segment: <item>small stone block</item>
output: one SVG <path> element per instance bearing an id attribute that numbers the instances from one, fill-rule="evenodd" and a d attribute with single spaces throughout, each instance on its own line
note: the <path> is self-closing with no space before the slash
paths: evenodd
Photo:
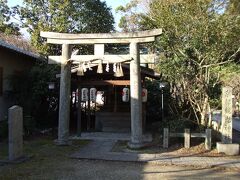
<path id="1" fill-rule="evenodd" d="M 205 134 L 206 132 L 205 142 L 205 146 L 206 150 L 211 150 L 211 129 L 206 129 Z"/>
<path id="2" fill-rule="evenodd" d="M 231 156 L 235 155 L 239 155 L 239 144 L 226 144 L 221 142 L 217 142 L 217 149 L 218 153 L 225 153 L 227 155 L 231 155 Z"/>
<path id="3" fill-rule="evenodd" d="M 185 129 L 184 136 L 184 147 L 186 148 L 190 148 L 190 140 L 191 136 L 190 133 L 190 129 Z"/>
<path id="4" fill-rule="evenodd" d="M 169 146 L 169 129 L 168 128 L 164 128 L 163 142 L 163 148 L 168 148 Z"/>

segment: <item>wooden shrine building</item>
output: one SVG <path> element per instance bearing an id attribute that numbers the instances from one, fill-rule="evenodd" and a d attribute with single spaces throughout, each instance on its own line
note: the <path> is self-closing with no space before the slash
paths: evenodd
<path id="1" fill-rule="evenodd" d="M 77 72 L 73 72 L 71 77 L 72 81 L 72 108 L 76 108 L 78 113 L 77 114 L 78 123 L 69 123 L 73 126 L 77 126 L 77 133 L 80 137 L 82 131 L 90 131 L 113 132 L 127 133 L 132 131 L 131 130 L 130 98 L 129 90 L 130 88 L 130 68 L 129 64 L 122 64 L 122 76 L 118 77 L 115 77 L 117 72 L 114 73 L 114 64 L 109 65 L 110 70 L 107 73 L 108 66 L 103 64 L 103 73 L 96 73 L 99 67 L 97 66 L 92 67 L 92 69 L 85 72 L 83 76 L 77 75 Z M 140 67 L 141 77 L 141 85 L 143 89 L 143 93 L 146 97 L 145 99 L 143 95 L 142 111 L 143 133 L 145 129 L 146 115 L 146 109 L 147 91 L 145 88 L 145 80 L 147 76 L 154 79 L 159 79 L 160 75 L 151 69 L 142 66 Z M 91 97 L 92 91 L 97 91 L 92 93 L 94 93 L 96 97 Z M 87 94 L 83 95 L 85 89 L 87 90 Z M 88 96 L 86 100 L 81 96 Z M 74 96 L 78 95 L 78 97 Z"/>
<path id="2" fill-rule="evenodd" d="M 145 77 L 159 78 L 159 75 L 149 68 L 141 66 L 141 64 L 150 64 L 154 63 L 156 55 L 152 54 L 140 54 L 139 46 L 143 43 L 154 42 L 156 37 L 162 34 L 162 29 L 130 33 L 77 34 L 72 34 L 48 32 L 41 32 L 41 36 L 47 38 L 47 43 L 62 45 L 62 56 L 49 56 L 49 64 L 57 63 L 61 64 L 61 70 L 59 110 L 58 143 L 63 145 L 68 143 L 69 133 L 70 106 L 71 102 L 70 96 L 71 94 L 71 81 L 77 84 L 79 109 L 78 118 L 78 132 L 81 128 L 82 112 L 81 108 L 88 107 L 88 110 L 92 109 L 96 110 L 94 126 L 95 130 L 104 131 L 112 131 L 112 128 L 122 131 L 126 131 L 131 129 L 131 139 L 128 145 L 133 148 L 139 148 L 144 145 L 143 138 L 143 132 L 145 120 L 145 116 L 144 105 L 142 96 L 143 92 Z M 129 53 L 125 54 L 112 54 L 106 53 L 105 48 L 110 44 L 126 44 L 129 48 Z M 91 55 L 79 55 L 75 45 L 87 45 L 94 45 L 94 53 Z M 91 128 L 91 123 L 87 120 L 87 129 Z M 122 97 L 123 89 L 127 96 Z M 92 115 L 88 112 L 88 116 Z M 95 98 L 92 97 L 96 94 Z M 128 99 L 129 92 L 129 101 Z"/>

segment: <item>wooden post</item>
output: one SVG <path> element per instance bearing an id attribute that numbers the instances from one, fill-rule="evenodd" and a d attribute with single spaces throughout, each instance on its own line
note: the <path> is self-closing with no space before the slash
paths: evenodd
<path id="1" fill-rule="evenodd" d="M 205 132 L 206 137 L 205 138 L 205 146 L 206 150 L 211 150 L 211 129 L 206 129 Z"/>
<path id="2" fill-rule="evenodd" d="M 58 142 L 56 142 L 60 145 L 66 145 L 68 144 L 69 132 L 70 109 L 71 81 L 71 64 L 69 60 L 71 56 L 71 46 L 68 44 L 63 44 L 62 47 L 62 56 L 61 71 L 60 90 L 59 110 L 59 116 L 58 135 Z"/>
<path id="3" fill-rule="evenodd" d="M 91 125 L 91 107 L 90 94 L 90 89 L 88 92 L 88 98 L 89 96 L 87 103 L 88 101 L 88 110 L 87 113 L 88 111 L 87 118 L 87 131 L 90 131 Z"/>
<path id="4" fill-rule="evenodd" d="M 168 148 L 169 146 L 169 129 L 168 128 L 164 128 L 163 142 L 163 148 Z"/>
<path id="5" fill-rule="evenodd" d="M 77 114 L 77 136 L 79 136 L 80 138 L 81 134 L 81 121 L 82 115 L 81 111 L 82 113 L 81 106 L 81 86 L 78 86 L 78 99 Z"/>
<path id="6" fill-rule="evenodd" d="M 184 132 L 184 147 L 186 148 L 190 148 L 190 140 L 191 136 L 190 133 L 190 129 L 185 129 Z"/>
<path id="7" fill-rule="evenodd" d="M 146 105 L 147 107 L 146 103 L 143 103 L 142 107 L 143 105 L 142 115 L 143 115 L 142 119 L 143 117 L 143 124 L 142 122 L 143 126 L 142 124 L 143 128 L 143 133 L 147 132 L 146 131 L 146 113 L 147 115 L 146 108 L 147 108 Z"/>
<path id="8" fill-rule="evenodd" d="M 117 86 L 114 86 L 114 112 L 117 112 Z"/>
<path id="9" fill-rule="evenodd" d="M 129 143 L 129 147 L 132 148 L 140 148 L 143 146 L 142 133 L 142 90 L 141 85 L 140 64 L 140 59 L 139 44 L 134 42 L 135 43 L 131 42 L 133 43 L 130 43 L 130 54 L 133 59 L 130 64 L 130 84 L 131 104 L 131 139 Z"/>

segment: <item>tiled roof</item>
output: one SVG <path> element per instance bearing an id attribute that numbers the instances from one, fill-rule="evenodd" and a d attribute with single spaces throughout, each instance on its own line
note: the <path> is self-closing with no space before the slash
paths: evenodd
<path id="1" fill-rule="evenodd" d="M 10 44 L 5 42 L 5 41 L 0 40 L 0 46 L 7 48 L 19 53 L 29 56 L 33 58 L 39 59 L 41 58 L 39 54 L 36 54 L 22 49 Z"/>

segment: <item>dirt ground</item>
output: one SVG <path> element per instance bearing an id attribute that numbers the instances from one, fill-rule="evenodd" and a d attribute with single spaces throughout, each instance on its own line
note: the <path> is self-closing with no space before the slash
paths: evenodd
<path id="1" fill-rule="evenodd" d="M 176 143 L 172 145 L 167 149 L 166 149 L 162 147 L 157 144 L 149 144 L 146 148 L 138 150 L 132 150 L 127 147 L 127 141 L 118 141 L 113 148 L 112 152 L 127 152 L 146 153 L 155 154 L 168 153 L 168 155 L 177 156 L 177 155 L 184 156 L 196 156 L 219 157 L 223 157 L 226 155 L 222 153 L 218 153 L 216 149 L 214 147 L 212 150 L 208 151 L 205 149 L 205 147 L 204 143 L 201 143 L 193 145 L 188 149 L 184 148 L 183 144 L 179 143 Z"/>
<path id="2" fill-rule="evenodd" d="M 145 148 L 138 150 L 133 150 L 129 149 L 127 145 L 127 141 L 118 141 L 114 146 L 112 150 L 114 152 L 129 152 L 142 153 L 159 154 L 164 153 L 168 153 L 168 155 L 177 156 L 196 156 L 215 157 L 223 157 L 227 156 L 223 153 L 218 153 L 215 147 L 213 145 L 212 150 L 207 150 L 205 149 L 205 145 L 202 139 L 201 138 L 192 140 L 191 142 L 191 146 L 189 149 L 185 148 L 184 149 L 183 138 L 172 138 L 171 142 L 169 144 L 171 145 L 167 149 L 162 147 L 162 143 L 157 140 L 153 141 L 153 142 L 148 144 Z M 234 158 L 239 157 L 240 159 L 240 156 L 234 156 Z"/>
<path id="3" fill-rule="evenodd" d="M 202 176 L 210 178 L 227 179 L 239 179 L 240 175 L 237 171 L 215 168 L 206 169 L 206 168 L 183 167 L 179 166 L 166 166 L 149 163 L 137 163 L 123 162 L 105 161 L 83 160 L 78 160 L 69 158 L 69 155 L 78 150 L 90 141 L 74 141 L 72 146 L 56 146 L 54 143 L 52 138 L 44 137 L 25 141 L 24 146 L 25 147 L 24 152 L 28 155 L 34 156 L 29 161 L 19 164 L 4 164 L 0 165 L 0 179 L 6 180 L 9 179 L 72 179 L 124 179 L 172 179 L 201 179 Z M 0 159 L 6 158 L 6 154 L 7 148 L 5 143 L 1 143 L 0 148 Z"/>
<path id="4" fill-rule="evenodd" d="M 66 180 L 76 179 L 85 180 L 109 180 L 119 180 L 117 179 L 129 180 L 133 179 L 133 180 L 168 179 L 202 179 L 203 177 L 211 179 L 239 179 L 239 173 L 235 171 L 227 171 L 223 169 L 216 169 L 194 168 L 190 167 L 168 166 L 164 166 L 149 164 L 122 162 L 101 161 L 97 161 L 79 160 L 67 159 L 69 160 L 59 161 L 58 164 L 53 163 L 47 164 L 40 163 L 42 164 L 37 167 L 30 166 L 31 162 L 27 162 L 23 165 L 15 165 L 0 167 L 0 179 L 6 180 L 7 179 L 47 179 L 51 180 L 55 179 Z"/>

